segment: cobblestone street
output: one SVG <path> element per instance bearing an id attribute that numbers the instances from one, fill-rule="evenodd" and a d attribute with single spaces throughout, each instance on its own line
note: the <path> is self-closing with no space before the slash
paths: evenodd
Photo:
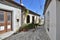
<path id="1" fill-rule="evenodd" d="M 3 40 L 50 40 L 50 39 L 45 30 L 43 26 L 40 26 L 39 28 L 38 26 L 34 32 L 32 31 L 33 29 L 27 32 L 22 32 L 15 35 L 12 35 L 12 36 L 5 39 Z"/>

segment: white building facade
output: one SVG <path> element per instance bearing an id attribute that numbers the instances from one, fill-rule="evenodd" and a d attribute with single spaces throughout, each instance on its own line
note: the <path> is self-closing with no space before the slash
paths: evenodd
<path id="1" fill-rule="evenodd" d="M 33 23 L 40 23 L 40 15 L 30 10 L 29 10 L 27 8 L 23 7 L 22 7 L 21 11 L 22 9 L 22 24 L 26 24 Z M 30 12 L 27 13 L 27 16 L 26 13 L 27 9 L 28 10 Z"/>
<path id="2" fill-rule="evenodd" d="M 48 34 L 51 40 L 56 40 L 56 0 L 46 0 L 47 2 L 45 6 L 46 6 L 45 8 L 46 8 L 44 16 L 45 16 L 45 29 L 46 29 L 47 34 Z M 47 7 L 47 6 L 49 6 Z M 50 3 L 49 2 L 50 2 Z M 48 3 L 49 3 L 49 4 Z"/>
<path id="3" fill-rule="evenodd" d="M 28 23 L 41 23 L 39 22 L 40 18 L 40 15 L 36 15 L 33 13 L 28 13 L 27 18 L 24 14 L 23 17 L 23 23 L 27 24 Z"/>

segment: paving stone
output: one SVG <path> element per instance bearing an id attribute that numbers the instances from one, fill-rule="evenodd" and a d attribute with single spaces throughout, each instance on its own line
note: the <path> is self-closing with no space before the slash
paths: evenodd
<path id="1" fill-rule="evenodd" d="M 50 40 L 49 36 L 47 34 L 43 26 L 39 26 L 41 27 L 36 28 L 34 32 L 31 30 L 27 32 L 17 33 L 19 34 L 13 35 L 3 40 Z"/>

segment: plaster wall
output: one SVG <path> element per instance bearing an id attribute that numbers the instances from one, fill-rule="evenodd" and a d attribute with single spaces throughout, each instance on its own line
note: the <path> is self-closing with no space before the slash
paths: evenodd
<path id="1" fill-rule="evenodd" d="M 56 0 L 52 0 L 47 9 L 45 13 L 45 25 L 46 31 L 49 36 L 51 40 L 56 40 Z"/>
<path id="2" fill-rule="evenodd" d="M 35 15 L 31 14 L 27 14 L 30 16 L 30 23 L 32 23 L 32 16 L 34 16 L 34 21 L 35 23 L 39 23 L 40 16 Z M 27 23 L 26 20 L 28 18 L 25 17 L 24 23 Z"/>
<path id="3" fill-rule="evenodd" d="M 0 9 L 7 10 L 13 11 L 12 12 L 12 24 L 13 32 L 17 32 L 16 31 L 21 25 L 21 10 L 17 8 L 11 6 L 5 5 L 0 3 Z M 17 19 L 19 19 L 19 22 L 17 22 Z"/>
<path id="4" fill-rule="evenodd" d="M 56 24 L 57 22 L 56 27 L 56 40 L 60 40 L 60 1 L 57 0 L 56 3 L 56 22 L 57 20 Z"/>

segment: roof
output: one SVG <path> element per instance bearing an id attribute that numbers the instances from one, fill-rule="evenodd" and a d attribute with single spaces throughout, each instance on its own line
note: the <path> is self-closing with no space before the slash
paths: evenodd
<path id="1" fill-rule="evenodd" d="M 15 2 L 10 0 L 5 0 L 7 1 L 14 4 L 18 6 L 22 9 L 25 10 L 23 9 L 27 9 L 27 8 Z M 28 12 L 32 12 L 30 13 L 36 15 L 40 16 L 40 15 L 28 9 L 30 11 Z"/>
<path id="2" fill-rule="evenodd" d="M 52 0 L 46 0 L 44 7 L 44 10 L 43 15 L 44 15 L 49 5 Z"/>
<path id="3" fill-rule="evenodd" d="M 40 16 L 40 15 L 30 10 L 29 9 L 30 14 L 34 14 L 35 15 Z"/>
<path id="4" fill-rule="evenodd" d="M 20 7 L 26 8 L 25 7 L 11 0 L 5 0 L 16 5 Z"/>

